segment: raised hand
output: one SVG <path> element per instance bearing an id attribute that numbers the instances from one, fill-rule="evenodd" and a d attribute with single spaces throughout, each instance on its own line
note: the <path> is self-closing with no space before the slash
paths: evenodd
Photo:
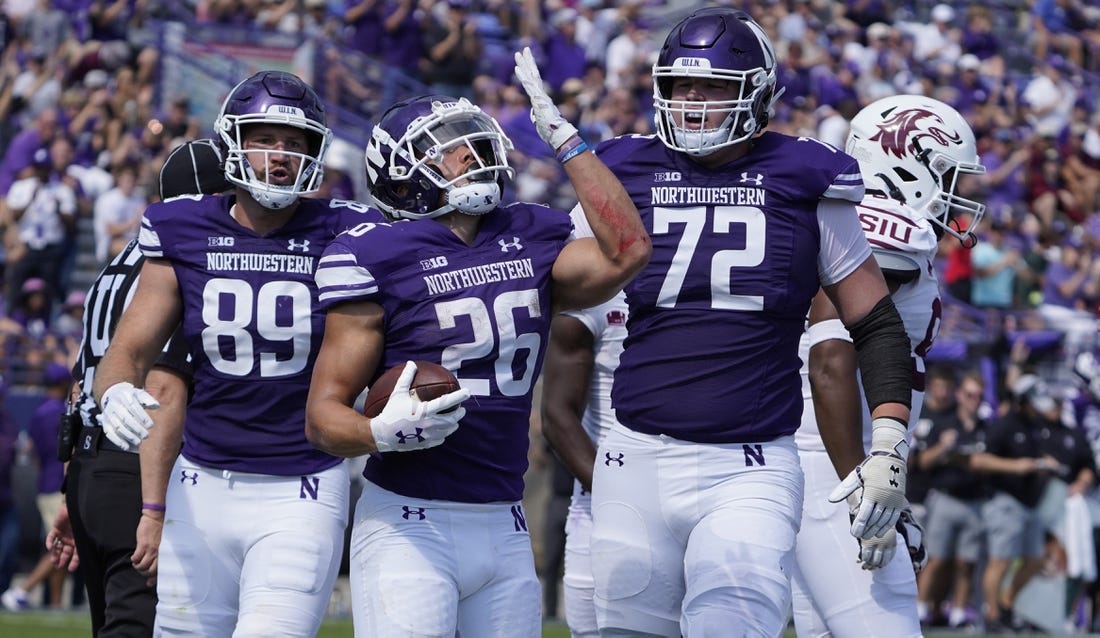
<path id="1" fill-rule="evenodd" d="M 571 138 L 578 134 L 577 129 L 564 117 L 545 91 L 541 76 L 529 47 L 525 47 L 522 52 L 515 52 L 515 75 L 520 81 L 532 104 L 531 117 L 541 138 L 556 152 Z"/>

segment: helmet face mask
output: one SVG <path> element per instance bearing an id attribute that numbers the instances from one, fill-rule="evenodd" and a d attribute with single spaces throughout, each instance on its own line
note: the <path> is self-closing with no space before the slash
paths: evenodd
<path id="1" fill-rule="evenodd" d="M 708 155 L 720 149 L 746 141 L 766 127 L 776 98 L 776 60 L 773 48 L 764 30 L 742 11 L 719 7 L 696 11 L 674 27 L 667 37 L 652 71 L 656 129 L 659 138 L 671 149 L 698 156 Z M 676 91 L 678 99 L 673 99 L 673 88 L 680 78 L 692 78 L 699 82 L 727 82 L 732 90 L 719 99 L 685 100 L 682 91 Z M 726 114 L 719 125 L 706 129 L 705 123 L 713 120 L 713 113 Z M 697 120 L 700 113 L 703 117 L 698 128 L 688 124 Z"/>
<path id="2" fill-rule="evenodd" d="M 897 95 L 880 99 L 864 108 L 852 120 L 845 151 L 858 161 L 867 189 L 882 191 L 918 211 L 933 224 L 938 235 L 950 234 L 969 247 L 976 241 L 973 232 L 984 215 L 985 205 L 958 193 L 961 176 L 965 174 L 982 174 L 986 171 L 978 156 L 974 134 L 967 122 L 955 109 L 938 100 L 916 95 Z M 959 219 L 969 217 L 968 227 L 963 231 Z"/>
<path id="3" fill-rule="evenodd" d="M 377 206 L 391 217 L 397 219 L 420 219 L 436 217 L 456 210 L 465 214 L 480 215 L 495 209 L 500 204 L 504 176 L 512 177 L 515 171 L 509 166 L 507 154 L 514 147 L 496 121 L 467 100 L 438 95 L 417 98 L 397 104 L 386 112 L 375 127 L 366 150 L 366 161 L 369 188 Z M 467 149 L 473 161 L 461 174 L 449 177 L 442 171 L 446 154 Z"/>
<path id="4" fill-rule="evenodd" d="M 284 209 L 296 202 L 298 197 L 319 191 L 322 182 L 324 159 L 334 135 L 327 126 L 324 106 L 312 88 L 292 74 L 275 71 L 262 71 L 239 83 L 228 95 L 215 122 L 215 128 L 224 151 L 226 179 L 233 184 L 247 189 L 252 197 L 265 208 L 273 210 Z M 304 152 L 280 148 L 245 148 L 246 131 L 254 125 L 274 125 L 294 127 L 305 132 L 308 149 Z M 271 155 L 289 156 L 295 161 L 289 162 L 292 169 L 297 165 L 293 181 L 288 185 L 273 184 L 267 175 Z M 259 176 L 249 157 L 264 167 L 263 176 Z"/>

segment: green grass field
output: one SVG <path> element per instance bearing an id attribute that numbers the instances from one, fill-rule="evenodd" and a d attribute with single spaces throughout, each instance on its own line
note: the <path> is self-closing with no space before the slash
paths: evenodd
<path id="1" fill-rule="evenodd" d="M 90 635 L 90 622 L 85 614 L 74 612 L 31 612 L 13 613 L 0 611 L 0 636 L 15 638 L 73 638 Z M 353 636 L 351 620 L 332 619 L 326 622 L 319 633 L 317 638 L 349 638 Z M 568 629 L 559 624 L 546 624 L 543 629 L 542 638 L 569 638 Z M 938 638 L 984 638 L 979 634 L 964 634 L 942 633 L 934 631 L 926 634 Z M 785 638 L 796 638 L 792 630 L 786 634 Z"/>
<path id="2" fill-rule="evenodd" d="M 90 635 L 90 622 L 86 614 L 74 612 L 29 612 L 13 613 L 0 611 L 0 636 L 15 638 L 73 638 Z M 351 638 L 353 634 L 351 619 L 343 620 L 334 619 L 325 622 L 317 638 Z M 569 632 L 564 626 L 547 624 L 543 631 L 543 638 L 569 638 Z"/>

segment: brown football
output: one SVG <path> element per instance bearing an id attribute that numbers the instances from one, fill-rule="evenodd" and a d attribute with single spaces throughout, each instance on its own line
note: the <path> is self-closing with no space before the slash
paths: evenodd
<path id="1" fill-rule="evenodd" d="M 461 388 L 455 376 L 446 368 L 438 364 L 426 361 L 416 361 L 418 371 L 410 387 L 421 401 L 427 401 L 457 390 Z M 384 408 L 397 381 L 406 364 L 402 363 L 387 370 L 369 388 L 363 408 L 364 414 L 369 417 L 377 416 Z"/>

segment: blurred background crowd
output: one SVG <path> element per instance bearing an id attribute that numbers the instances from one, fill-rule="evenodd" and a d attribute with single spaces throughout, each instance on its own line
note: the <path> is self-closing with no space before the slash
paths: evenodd
<path id="1" fill-rule="evenodd" d="M 532 128 L 524 95 L 512 78 L 512 52 L 531 45 L 555 100 L 590 142 L 618 135 L 653 133 L 651 65 L 668 28 L 702 1 L 679 0 L 3 0 L 0 12 L 0 366 L 5 397 L 0 438 L 0 510 L 16 511 L 10 468 L 21 462 L 59 473 L 45 461 L 54 450 L 35 450 L 32 421 L 60 366 L 71 367 L 80 338 L 84 292 L 102 265 L 136 235 L 144 207 L 158 196 L 155 177 L 167 153 L 185 140 L 211 136 L 214 115 L 232 84 L 261 66 L 289 69 L 313 84 L 326 101 L 337 142 L 330 154 L 323 196 L 366 200 L 361 154 L 373 121 L 389 104 L 408 95 L 432 92 L 468 97 L 498 119 L 515 144 L 513 195 L 569 209 L 576 200 L 558 164 Z M 953 415 L 958 388 L 978 389 L 976 409 L 991 427 L 1027 402 L 1017 382 L 1028 373 L 1050 385 L 1066 431 L 1080 433 L 1094 459 L 1100 446 L 1100 368 L 1079 357 L 1097 351 L 1097 316 L 1100 306 L 1100 6 L 1088 0 L 1003 0 L 992 2 L 905 0 L 726 0 L 750 12 L 766 29 L 777 48 L 781 94 L 770 129 L 844 146 L 848 119 L 867 103 L 893 93 L 924 93 L 955 106 L 974 127 L 986 173 L 963 184 L 965 192 L 989 206 L 973 250 L 947 238 L 937 265 L 944 291 L 940 337 L 927 358 L 949 386 L 938 409 Z M 41 552 L 37 513 L 12 530 L 0 513 L 0 548 L 21 542 L 34 561 Z M 540 443 L 533 446 L 532 485 L 554 501 L 553 460 Z M 921 583 L 930 621 L 948 618 L 952 605 L 937 606 L 960 586 Z M 556 541 L 537 539 L 537 550 L 550 584 L 561 565 Z M 1075 484 L 1065 460 L 1033 471 L 1043 484 Z M 25 561 L 5 564 L 0 556 L 0 592 Z M 982 596 L 976 587 L 952 606 L 973 607 Z M 1057 543 L 1047 552 L 1043 569 L 1057 569 Z M 556 589 L 547 587 L 548 616 L 557 615 Z M 992 499 L 998 474 L 983 473 L 995 482 L 980 497 Z M 917 447 L 936 448 L 936 438 Z"/>

